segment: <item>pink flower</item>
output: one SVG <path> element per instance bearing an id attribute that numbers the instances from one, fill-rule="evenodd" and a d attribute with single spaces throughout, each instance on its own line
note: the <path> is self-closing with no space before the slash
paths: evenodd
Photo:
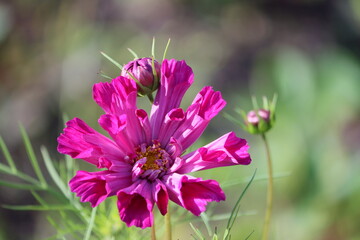
<path id="1" fill-rule="evenodd" d="M 164 60 L 162 64 L 160 76 L 160 85 L 149 117 L 144 110 L 136 108 L 137 90 L 136 83 L 132 80 L 121 76 L 113 79 L 111 83 L 96 83 L 93 88 L 93 97 L 96 102 L 105 112 L 98 121 L 101 127 L 108 132 L 112 139 L 106 137 L 92 129 L 84 122 L 78 118 L 68 121 L 63 133 L 58 138 L 58 152 L 69 155 L 73 158 L 80 158 L 105 170 L 97 172 L 78 171 L 75 177 L 71 179 L 69 183 L 71 191 L 75 192 L 82 202 L 90 202 L 91 206 L 95 207 L 108 197 L 116 195 L 118 199 L 117 203 L 120 217 L 128 226 L 134 226 L 145 228 L 153 225 L 153 210 L 155 203 L 162 215 L 166 214 L 169 199 L 197 216 L 206 210 L 207 202 L 225 200 L 225 195 L 216 180 L 204 180 L 186 174 L 192 172 L 219 167 L 242 164 L 249 164 L 251 161 L 246 140 L 239 138 L 232 132 L 226 134 L 205 146 L 187 154 L 183 155 L 184 151 L 200 137 L 210 121 L 226 104 L 220 93 L 207 86 L 200 91 L 186 111 L 179 107 L 183 96 L 193 81 L 193 71 L 184 61 Z"/>

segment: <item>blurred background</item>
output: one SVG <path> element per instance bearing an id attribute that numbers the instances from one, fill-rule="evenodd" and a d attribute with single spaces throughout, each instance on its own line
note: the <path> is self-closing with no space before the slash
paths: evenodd
<path id="1" fill-rule="evenodd" d="M 228 0 L 174 0 L 131 1 L 111 0 L 53 0 L 49 1 L 31 0 L 0 1 L 0 133 L 20 169 L 30 175 L 34 175 L 23 145 L 18 125 L 20 121 L 29 133 L 36 155 L 40 154 L 39 147 L 47 146 L 54 161 L 62 161 L 63 157 L 56 150 L 56 139 L 63 128 L 63 115 L 82 118 L 91 126 L 98 130 L 97 120 L 102 111 L 92 100 L 92 84 L 108 80 L 100 76 L 100 71 L 112 77 L 119 75 L 119 70 L 99 53 L 103 51 L 120 63 L 126 63 L 133 58 L 126 48 L 131 48 L 140 56 L 150 56 L 152 38 L 156 37 L 156 53 L 160 60 L 167 41 L 171 37 L 168 58 L 185 59 L 195 72 L 195 81 L 182 103 L 185 108 L 204 85 L 210 85 L 221 91 L 228 104 L 223 111 L 240 118 L 235 112 L 234 108 L 251 109 L 251 96 L 271 96 L 278 92 L 277 124 L 268 134 L 274 163 L 275 179 L 275 206 L 272 224 L 273 239 L 318 239 L 322 240 L 343 239 L 355 240 L 360 238 L 360 4 L 360 0 L 258 0 L 254 1 Z M 194 148 L 210 141 L 231 130 L 249 141 L 253 162 L 248 166 L 239 166 L 201 172 L 195 175 L 205 179 L 212 178 L 223 184 L 234 181 L 239 183 L 224 188 L 228 198 L 226 202 L 212 205 L 216 213 L 229 212 L 246 183 L 257 168 L 257 179 L 266 176 L 266 162 L 264 148 L 259 136 L 251 136 L 219 115 L 210 124 L 204 135 Z M 0 208 L 0 239 L 44 239 L 56 232 L 46 220 L 46 212 L 14 211 Z M 258 239 L 261 233 L 266 197 L 266 181 L 257 180 L 252 185 L 241 203 L 240 216 L 236 223 L 233 239 L 243 239 L 254 230 L 253 239 Z M 0 204 L 24 205 L 37 203 L 29 192 L 0 186 Z M 174 239 L 191 239 L 192 230 L 187 222 L 174 223 Z M 221 231 L 224 221 L 216 221 L 210 223 Z M 193 224 L 203 230 L 202 221 Z M 0 179 L 12 179 L 2 173 Z M 6 161 L 1 154 L 0 162 Z"/>

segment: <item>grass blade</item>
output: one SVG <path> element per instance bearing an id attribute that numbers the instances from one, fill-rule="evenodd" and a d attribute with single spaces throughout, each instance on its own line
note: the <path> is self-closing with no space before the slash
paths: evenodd
<path id="1" fill-rule="evenodd" d="M 20 129 L 24 144 L 30 161 L 32 165 L 36 175 L 37 176 L 39 180 L 41 185 L 45 187 L 47 186 L 47 184 L 40 168 L 37 160 L 32 146 L 29 138 L 23 126 L 20 123 Z"/>
<path id="2" fill-rule="evenodd" d="M 195 227 L 194 227 L 192 223 L 190 223 L 190 225 L 193 230 L 197 236 L 198 237 L 202 240 L 205 240 L 205 238 L 201 232 L 200 230 Z"/>
<path id="3" fill-rule="evenodd" d="M 254 230 L 244 239 L 247 240 L 248 240 L 254 232 L 256 230 Z"/>
<path id="4" fill-rule="evenodd" d="M 100 70 L 99 75 L 101 76 L 107 79 L 113 80 L 112 79 L 110 76 L 108 76 L 102 72 Z"/>
<path id="5" fill-rule="evenodd" d="M 68 210 L 75 211 L 77 210 L 72 207 L 74 206 L 68 205 L 49 205 L 45 206 L 39 205 L 2 205 L 2 207 L 7 209 L 14 210 L 33 211 L 51 211 Z"/>
<path id="6" fill-rule="evenodd" d="M 246 180 L 239 179 L 231 180 L 225 181 L 227 182 L 222 183 L 222 188 L 225 189 L 234 186 L 244 183 L 247 183 L 250 179 L 250 178 Z M 278 173 L 273 176 L 273 179 L 277 180 L 280 179 L 291 176 L 292 173 L 290 172 L 280 172 L 282 173 Z M 268 175 L 261 175 L 263 176 L 259 176 L 255 178 L 254 178 L 253 182 L 264 181 L 269 179 Z"/>
<path id="7" fill-rule="evenodd" d="M 237 126 L 241 126 L 243 129 L 245 126 L 245 125 L 242 120 L 243 119 L 239 120 L 237 119 L 231 115 L 225 112 L 226 113 L 223 113 L 224 118 L 225 118 Z"/>
<path id="8" fill-rule="evenodd" d="M 17 169 L 12 157 L 11 156 L 7 147 L 1 136 L 0 137 L 0 147 L 5 157 L 5 158 L 7 161 L 12 172 L 15 173 L 17 172 Z"/>
<path id="9" fill-rule="evenodd" d="M 1 186 L 5 186 L 11 188 L 25 190 L 33 190 L 31 191 L 38 190 L 43 190 L 47 189 L 41 186 L 32 185 L 28 184 L 14 183 L 6 181 L 0 180 L 0 184 Z"/>
<path id="10" fill-rule="evenodd" d="M 209 235 L 210 236 L 212 235 L 212 231 L 209 223 L 209 218 L 208 216 L 204 211 L 200 216 L 204 223 L 206 228 Z"/>
<path id="11" fill-rule="evenodd" d="M 88 229 L 87 227 L 86 233 L 83 239 L 84 240 L 89 240 L 90 238 L 92 229 L 94 225 L 95 219 L 97 209 L 96 207 L 92 209 L 92 211 L 89 224 L 88 225 Z"/>
<path id="12" fill-rule="evenodd" d="M 236 202 L 232 212 L 231 213 L 228 223 L 226 227 L 227 228 L 231 229 L 232 225 L 233 225 L 236 218 L 237 213 L 239 211 L 236 211 L 237 210 L 241 200 L 245 194 L 255 177 L 256 173 L 256 168 L 255 171 L 251 178 L 249 182 L 246 186 L 242 192 L 240 196 Z M 237 212 L 235 213 L 235 211 Z M 235 219 L 234 217 L 235 215 Z"/>
<path id="13" fill-rule="evenodd" d="M 155 37 L 153 37 L 152 45 L 151 54 L 152 52 L 152 56 L 155 60 Z"/>
<path id="14" fill-rule="evenodd" d="M 164 52 L 163 57 L 163 61 L 166 57 L 167 53 L 169 45 L 170 45 L 171 39 L 169 38 L 166 46 Z"/>
<path id="15" fill-rule="evenodd" d="M 39 196 L 41 195 L 38 195 L 35 191 L 31 191 L 31 192 L 34 197 L 38 202 L 40 204 L 43 206 L 47 206 L 47 203 Z"/>
<path id="16" fill-rule="evenodd" d="M 228 229 L 229 233 L 228 237 L 226 238 L 230 237 L 230 231 L 236 219 L 238 212 L 240 204 L 240 202 L 247 190 L 251 184 L 256 174 L 256 169 L 252 177 L 242 192 L 237 201 L 232 211 L 226 227 Z"/>
<path id="17" fill-rule="evenodd" d="M 128 48 L 126 49 L 133 55 L 135 59 L 136 59 L 140 58 L 138 56 L 132 49 Z"/>
<path id="18" fill-rule="evenodd" d="M 71 199 L 71 195 L 69 193 L 68 189 L 59 175 L 55 168 L 47 150 L 44 146 L 41 146 L 41 151 L 43 159 L 45 163 L 45 165 L 51 177 L 54 182 L 65 196 L 66 198 Z"/>
<path id="19" fill-rule="evenodd" d="M 39 185 L 40 183 L 35 179 L 19 171 L 15 172 L 17 173 L 12 172 L 10 168 L 9 167 L 5 165 L 0 163 L 0 172 L 5 174 L 12 175 L 29 182 L 33 183 L 35 185 Z M 47 187 L 41 186 L 43 187 L 40 187 L 45 189 Z"/>
<path id="20" fill-rule="evenodd" d="M 121 64 L 120 64 L 105 53 L 101 51 L 100 53 L 107 59 L 111 62 L 121 70 L 123 69 L 121 68 L 123 68 Z"/>

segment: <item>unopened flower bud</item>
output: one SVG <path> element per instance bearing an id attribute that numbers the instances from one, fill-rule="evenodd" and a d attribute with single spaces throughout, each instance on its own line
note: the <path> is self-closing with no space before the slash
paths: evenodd
<path id="1" fill-rule="evenodd" d="M 250 111 L 248 114 L 243 114 L 244 121 L 243 128 L 247 131 L 252 134 L 262 134 L 266 132 L 271 129 L 275 122 L 275 114 L 276 100 L 276 96 L 275 94 L 273 101 L 269 102 L 265 97 L 263 100 L 263 108 Z"/>
<path id="2" fill-rule="evenodd" d="M 157 61 L 150 58 L 140 58 L 125 64 L 120 75 L 125 77 L 136 80 L 138 90 L 138 94 L 141 96 L 150 94 L 157 89 L 159 81 L 160 71 L 161 65 Z M 152 70 L 154 65 L 154 71 Z"/>
<path id="3" fill-rule="evenodd" d="M 253 111 L 255 110 L 249 112 L 245 121 L 246 127 L 249 132 L 253 134 L 262 133 L 266 132 L 267 131 L 271 128 L 270 119 L 270 111 L 264 109 L 260 109 L 256 111 Z"/>

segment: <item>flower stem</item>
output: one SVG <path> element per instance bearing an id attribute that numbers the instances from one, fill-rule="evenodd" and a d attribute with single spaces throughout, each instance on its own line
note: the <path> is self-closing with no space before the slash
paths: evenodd
<path id="1" fill-rule="evenodd" d="M 267 162 L 268 168 L 268 180 L 267 197 L 266 212 L 264 226 L 262 236 L 262 240 L 267 240 L 269 237 L 269 232 L 271 216 L 272 211 L 273 199 L 273 172 L 271 159 L 269 145 L 267 140 L 265 134 L 262 134 L 262 138 L 266 149 Z"/>
<path id="2" fill-rule="evenodd" d="M 154 220 L 153 226 L 151 228 L 151 240 L 156 240 L 156 235 L 155 226 L 155 222 Z"/>
<path id="3" fill-rule="evenodd" d="M 172 240 L 171 222 L 171 218 L 170 213 L 168 208 L 168 211 L 166 215 L 165 216 L 166 233 L 166 239 L 168 240 Z"/>
<path id="4" fill-rule="evenodd" d="M 151 93 L 147 95 L 147 96 L 150 101 L 152 105 L 154 101 L 154 99 L 152 93 Z"/>

